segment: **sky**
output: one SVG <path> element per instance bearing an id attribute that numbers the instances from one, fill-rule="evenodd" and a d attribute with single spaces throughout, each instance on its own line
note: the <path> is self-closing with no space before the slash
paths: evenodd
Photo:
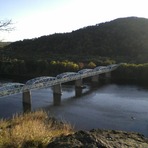
<path id="1" fill-rule="evenodd" d="M 37 38 L 41 36 L 48 35 L 56 33 L 64 33 L 69 32 L 88 26 L 110 21 L 118 18 L 129 17 L 133 16 L 138 17 L 148 18 L 147 0 L 0 0 L 0 20 L 12 20 L 13 24 L 14 30 L 10 32 L 0 32 L 0 40 L 7 41 L 15 41 L 27 39 Z"/>

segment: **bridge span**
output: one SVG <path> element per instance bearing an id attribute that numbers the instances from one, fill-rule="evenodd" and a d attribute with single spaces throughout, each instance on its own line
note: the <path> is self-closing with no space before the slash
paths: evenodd
<path id="1" fill-rule="evenodd" d="M 55 77 L 45 76 L 39 77 L 29 80 L 24 84 L 20 83 L 9 83 L 1 84 L 0 87 L 0 97 L 3 97 L 12 95 L 20 93 L 22 93 L 22 101 L 23 103 L 31 105 L 31 90 L 43 89 L 44 88 L 53 87 L 53 104 L 55 105 L 59 105 L 61 102 L 62 89 L 61 84 L 65 83 L 66 82 L 75 81 L 75 87 L 76 97 L 79 93 L 79 90 L 81 90 L 83 85 L 83 79 L 86 78 L 91 77 L 92 83 L 98 83 L 100 74 L 105 74 L 106 78 L 107 79 L 111 77 L 111 72 L 117 69 L 121 64 L 111 64 L 113 65 L 103 66 L 99 66 L 93 69 L 83 69 L 77 72 L 68 72 L 62 73 L 58 75 Z"/>

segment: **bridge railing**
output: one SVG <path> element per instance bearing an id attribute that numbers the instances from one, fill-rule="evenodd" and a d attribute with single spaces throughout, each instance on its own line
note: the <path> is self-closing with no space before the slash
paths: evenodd
<path id="1" fill-rule="evenodd" d="M 24 84 L 20 83 L 7 83 L 3 85 L 0 87 L 0 97 L 3 97 L 4 96 L 16 94 L 22 92 L 22 87 L 23 89 Z"/>

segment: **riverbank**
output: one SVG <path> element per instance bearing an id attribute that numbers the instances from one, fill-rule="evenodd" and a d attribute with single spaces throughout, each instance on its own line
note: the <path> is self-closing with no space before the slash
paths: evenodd
<path id="1" fill-rule="evenodd" d="M 106 148 L 119 147 L 136 147 L 147 148 L 148 146 L 148 140 L 144 136 L 137 133 L 133 133 L 120 131 L 110 130 L 99 130 L 99 129 L 88 131 L 74 131 L 74 130 L 70 124 L 61 122 L 62 121 L 58 121 L 54 118 L 49 116 L 46 112 L 42 111 L 35 111 L 37 112 L 28 113 L 21 115 L 17 115 L 13 117 L 14 118 L 8 120 L 2 119 L 0 121 L 0 147 L 5 148 L 11 147 L 15 148 L 38 147 L 43 147 L 54 148 L 61 147 L 59 148 L 78 147 L 102 147 Z"/>

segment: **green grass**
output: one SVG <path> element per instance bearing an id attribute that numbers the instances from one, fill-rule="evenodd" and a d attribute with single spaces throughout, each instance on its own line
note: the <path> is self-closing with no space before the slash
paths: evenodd
<path id="1" fill-rule="evenodd" d="M 48 143 L 52 141 L 52 139 L 58 136 L 63 135 L 67 135 L 71 133 L 73 133 L 73 129 L 70 124 L 60 122 L 56 120 L 53 118 L 48 117 L 47 113 L 43 111 L 35 111 L 37 112 L 28 113 L 21 115 L 16 115 L 11 119 L 10 120 L 2 119 L 0 121 L 0 148 L 25 148 L 42 147 L 46 147 Z"/>

